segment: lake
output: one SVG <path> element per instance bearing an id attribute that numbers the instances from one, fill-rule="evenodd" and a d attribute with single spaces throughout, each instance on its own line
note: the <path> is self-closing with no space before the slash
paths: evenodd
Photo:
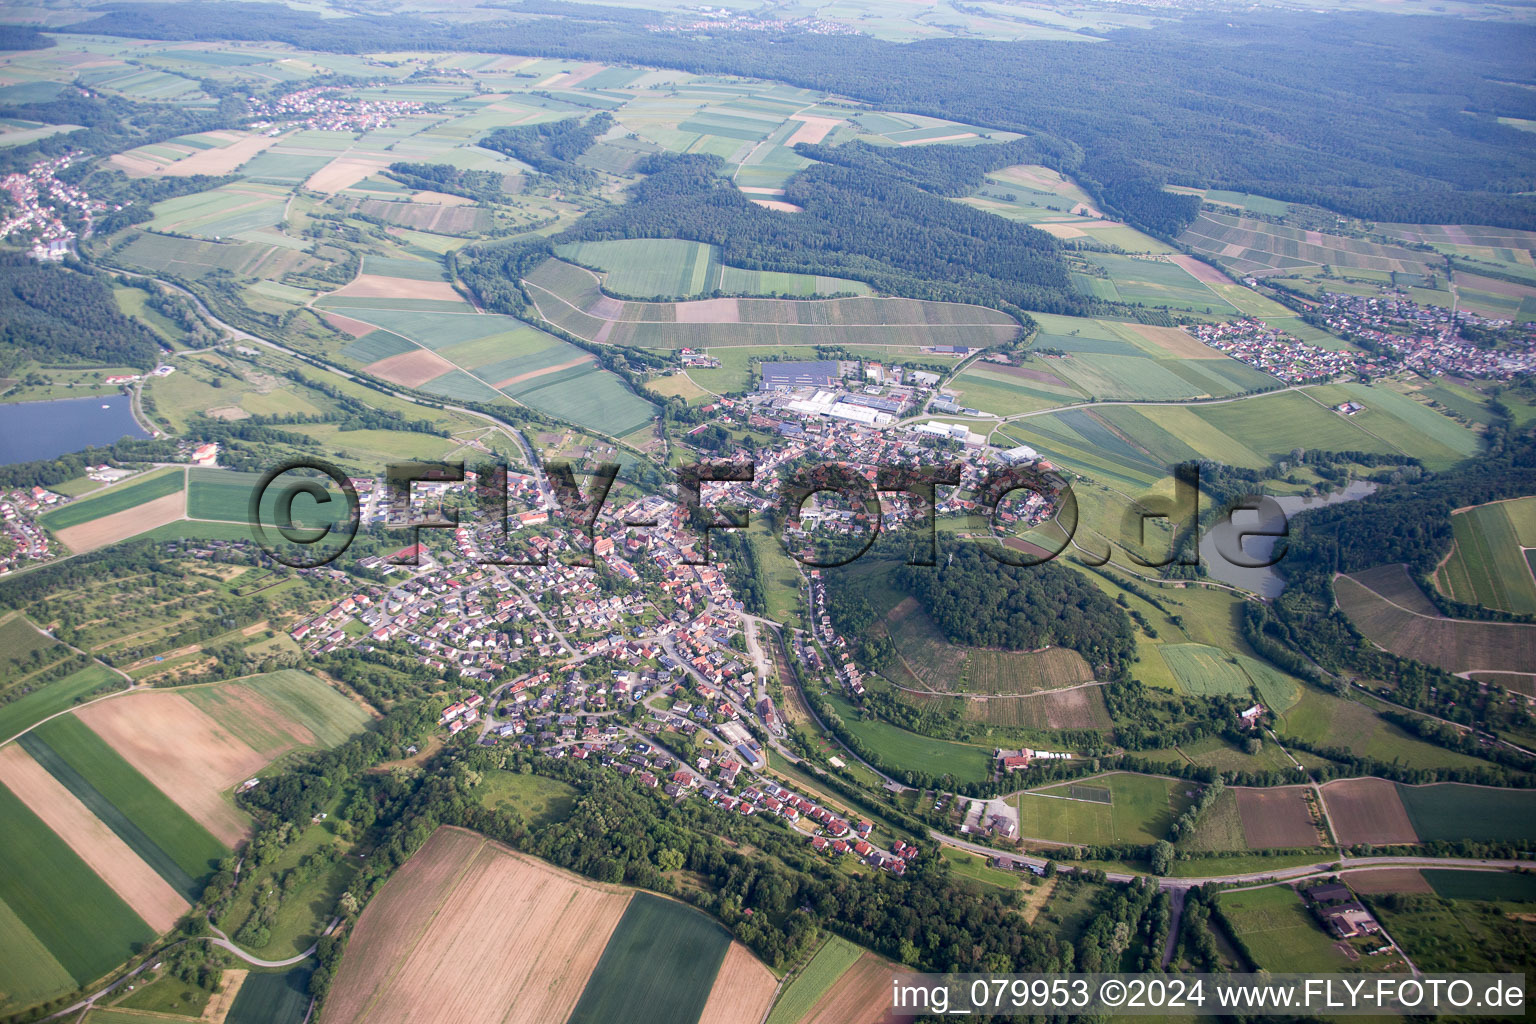
<path id="1" fill-rule="evenodd" d="M 1311 499 L 1296 495 L 1270 497 L 1279 509 L 1266 517 L 1253 510 L 1240 510 L 1204 532 L 1199 547 L 1199 558 L 1209 577 L 1272 599 L 1283 591 L 1286 578 L 1274 567 L 1250 567 L 1234 564 L 1221 555 L 1222 547 L 1233 551 L 1237 533 L 1258 528 L 1274 529 L 1282 525 L 1285 519 L 1307 510 L 1363 498 L 1377 491 L 1376 483 L 1356 480 L 1342 490 Z M 1242 541 L 1241 550 L 1256 562 L 1270 557 L 1278 538 L 1251 536 Z"/>
<path id="2" fill-rule="evenodd" d="M 48 459 L 97 445 L 107 445 L 127 436 L 146 438 L 151 436 L 139 427 L 132 414 L 130 395 L 114 394 L 105 396 L 7 404 L 0 403 L 0 465 Z"/>

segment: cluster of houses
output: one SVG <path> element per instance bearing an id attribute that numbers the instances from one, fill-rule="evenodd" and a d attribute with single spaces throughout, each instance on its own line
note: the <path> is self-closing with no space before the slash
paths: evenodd
<path id="1" fill-rule="evenodd" d="M 355 132 L 369 131 L 389 127 L 397 117 L 422 112 L 425 108 L 421 102 L 402 100 L 363 100 L 346 96 L 348 91 L 340 87 L 317 86 L 293 91 L 273 99 L 254 98 L 250 100 L 250 113 L 261 120 L 252 125 L 257 130 L 266 130 L 269 135 L 279 134 L 285 128 Z M 287 123 L 280 127 L 274 123 L 279 121 Z"/>
<path id="2" fill-rule="evenodd" d="M 1378 376 L 1393 369 L 1387 359 L 1369 353 L 1328 349 L 1309 344 L 1253 316 L 1223 323 L 1203 323 L 1187 328 L 1204 344 L 1290 384 L 1324 381 L 1347 375 Z"/>
<path id="3" fill-rule="evenodd" d="M 1377 295 L 1363 296 L 1323 292 L 1316 313 L 1322 317 L 1329 330 L 1348 339 L 1372 343 L 1379 350 L 1390 351 L 1406 367 L 1429 374 L 1505 380 L 1536 371 L 1536 323 L 1518 324 L 1509 320 L 1483 317 L 1470 311 L 1418 304 L 1399 292 L 1384 286 Z M 1464 338 L 1460 330 L 1470 326 L 1499 339 L 1498 347 L 1482 347 Z"/>
<path id="4" fill-rule="evenodd" d="M 0 221 L 0 239 L 7 239 L 19 232 L 30 234 L 30 255 L 37 261 L 60 261 L 67 255 L 69 242 L 76 236 L 70 222 L 83 221 L 87 235 L 94 216 L 122 207 L 93 199 L 82 189 L 58 179 L 58 173 L 69 167 L 74 157 L 73 152 L 61 156 L 45 158 L 33 164 L 25 172 L 15 172 L 0 178 L 0 190 L 8 195 L 14 207 Z"/>
<path id="5" fill-rule="evenodd" d="M 46 531 L 36 522 L 38 515 L 69 500 L 63 496 L 38 486 L 0 492 L 0 576 L 12 572 L 27 562 L 48 560 L 54 556 Z"/>

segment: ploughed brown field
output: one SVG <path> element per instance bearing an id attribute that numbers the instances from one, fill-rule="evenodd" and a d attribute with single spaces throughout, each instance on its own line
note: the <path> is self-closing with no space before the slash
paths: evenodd
<path id="1" fill-rule="evenodd" d="M 442 827 L 388 882 L 360 916 L 326 1005 L 326 1020 L 340 1024 L 365 1021 L 371 1024 L 535 1024 L 564 1021 L 571 1013 L 632 895 L 629 890 L 592 882 L 464 830 Z"/>
<path id="2" fill-rule="evenodd" d="M 179 490 L 140 505 L 57 531 L 57 538 L 72 552 L 85 553 L 126 539 L 150 530 L 185 518 L 185 493 Z"/>
<path id="3" fill-rule="evenodd" d="M 1434 890 L 1417 868 L 1390 868 L 1389 869 L 1351 870 L 1343 876 L 1351 888 L 1357 892 L 1368 894 L 1392 893 L 1433 894 Z"/>
<path id="4" fill-rule="evenodd" d="M 433 352 L 423 349 L 415 349 L 368 364 L 364 369 L 371 374 L 406 387 L 416 387 L 456 368 L 454 364 Z"/>
<path id="5" fill-rule="evenodd" d="M 886 1024 L 897 1019 L 891 1013 L 891 980 L 894 973 L 910 973 L 903 969 L 894 967 L 873 954 L 865 952 L 817 1002 L 799 1024 Z"/>
<path id="6" fill-rule="evenodd" d="M 1272 789 L 1235 788 L 1244 836 L 1249 847 L 1256 849 L 1306 847 L 1317 845 L 1318 837 L 1304 787 L 1285 787 Z"/>
<path id="7" fill-rule="evenodd" d="M 1337 839 L 1342 844 L 1348 845 L 1360 843 L 1378 844 L 1415 843 L 1418 838 L 1399 796 L 1395 785 L 1387 780 L 1366 778 L 1334 781 L 1323 786 L 1324 802 Z"/>

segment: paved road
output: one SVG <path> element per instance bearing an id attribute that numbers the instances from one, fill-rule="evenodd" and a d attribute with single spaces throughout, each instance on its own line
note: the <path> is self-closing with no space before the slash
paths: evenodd
<path id="1" fill-rule="evenodd" d="M 1211 883 L 1257 888 L 1279 881 L 1293 881 L 1345 871 L 1370 870 L 1409 867 L 1430 867 L 1501 871 L 1532 868 L 1536 862 L 1524 860 L 1396 856 L 1354 857 L 1340 856 L 1329 860 L 1256 872 L 1192 877 L 1162 877 L 1157 879 L 1159 886 L 1166 889 L 1185 889 Z M 989 857 L 1005 854 L 1016 860 L 1039 866 L 1046 864 L 1049 858 L 1017 854 L 954 837 L 930 828 L 929 837 L 944 845 Z M 1146 876 L 1132 873 L 1105 872 L 1108 881 L 1124 882 Z M 1068 872 L 1077 870 L 1073 864 L 1056 861 L 1058 870 Z M 1052 844 L 1062 846 L 1079 844 Z"/>

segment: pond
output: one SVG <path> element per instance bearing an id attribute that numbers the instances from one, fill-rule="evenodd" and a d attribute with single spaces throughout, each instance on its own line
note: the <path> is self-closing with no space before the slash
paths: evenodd
<path id="1" fill-rule="evenodd" d="M 48 459 L 97 445 L 108 445 L 126 436 L 148 438 L 149 434 L 139 427 L 132 414 L 130 395 L 114 394 L 105 396 L 5 404 L 0 404 L 0 465 Z"/>
<path id="2" fill-rule="evenodd" d="M 1222 555 L 1223 550 L 1235 553 L 1237 534 L 1257 529 L 1273 530 L 1281 526 L 1286 519 L 1307 510 L 1363 498 L 1377 491 L 1376 483 L 1356 480 L 1342 490 L 1311 499 L 1296 495 L 1271 497 L 1267 515 L 1255 510 L 1240 510 L 1203 533 L 1199 547 L 1200 561 L 1209 577 L 1272 599 L 1284 591 L 1285 579 L 1275 566 L 1251 567 L 1235 564 Z M 1278 539 L 1273 537 L 1250 536 L 1242 541 L 1241 551 L 1255 561 L 1265 561 L 1273 552 Z"/>

